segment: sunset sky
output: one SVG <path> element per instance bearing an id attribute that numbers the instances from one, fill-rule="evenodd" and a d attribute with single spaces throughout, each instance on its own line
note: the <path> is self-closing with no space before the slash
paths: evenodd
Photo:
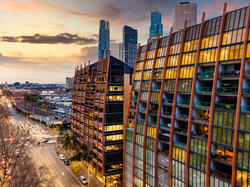
<path id="1" fill-rule="evenodd" d="M 110 35 L 111 41 L 111 55 L 118 57 L 118 45 L 122 40 L 122 28 L 125 24 L 138 30 L 139 43 L 145 44 L 148 37 L 150 22 L 150 12 L 158 10 L 162 15 L 163 31 L 164 35 L 168 35 L 172 22 L 172 11 L 173 7 L 182 1 L 176 0 L 0 0 L 0 84 L 5 82 L 12 83 L 18 81 L 22 83 L 26 81 L 41 83 L 65 83 L 65 77 L 69 76 L 72 77 L 76 66 L 88 61 L 95 62 L 98 57 L 98 38 L 99 20 L 104 19 L 110 21 L 111 29 Z M 191 1 L 189 2 L 198 4 L 198 24 L 200 21 L 202 12 L 206 12 L 206 19 L 221 15 L 224 1 L 228 3 L 228 11 L 248 6 L 249 1 L 245 0 L 211 0 L 207 1 L 201 0 Z"/>

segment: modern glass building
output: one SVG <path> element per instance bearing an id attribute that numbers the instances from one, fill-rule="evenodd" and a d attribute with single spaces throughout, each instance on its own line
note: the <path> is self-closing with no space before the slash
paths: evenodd
<path id="1" fill-rule="evenodd" d="M 101 59 L 103 58 L 103 54 L 105 54 L 105 58 L 109 57 L 108 56 L 109 51 L 110 47 L 110 25 L 109 21 L 105 20 L 100 20 L 99 37 L 98 51 L 98 55 L 100 58 Z"/>
<path id="2" fill-rule="evenodd" d="M 126 25 L 123 28 L 123 54 L 124 62 L 129 65 L 129 66 L 134 67 L 137 53 L 137 38 L 138 34 L 136 29 L 133 29 L 133 28 Z"/>
<path id="3" fill-rule="evenodd" d="M 91 169 L 99 180 L 108 187 L 115 186 L 122 186 L 123 179 L 122 175 L 123 161 L 123 120 L 126 114 L 123 111 L 128 108 L 129 100 L 124 93 L 129 93 L 130 83 L 130 78 L 132 73 L 132 69 L 121 61 L 113 57 L 109 53 L 108 57 L 95 63 L 86 65 L 79 67 L 75 70 L 74 84 L 73 88 L 72 99 L 71 128 L 71 132 L 76 136 L 79 147 L 82 142 L 88 145 L 88 151 L 93 150 L 93 157 L 91 163 Z"/>
<path id="4" fill-rule="evenodd" d="M 132 83 L 132 90 L 130 96 L 130 106 L 125 123 L 124 134 L 125 139 L 124 148 L 124 186 L 129 187 L 133 186 L 144 187 L 159 185 L 163 187 L 169 186 L 176 187 L 192 186 L 199 187 L 213 187 L 250 186 L 250 153 L 249 149 L 250 133 L 250 42 L 249 26 L 250 16 L 249 6 L 226 13 L 226 3 L 222 15 L 205 21 L 205 13 L 203 13 L 202 23 L 188 27 L 186 21 L 183 30 L 174 32 L 170 31 L 170 35 L 163 37 L 158 36 L 157 40 L 152 42 L 148 41 L 146 45 L 139 46 L 136 60 Z"/>
<path id="5" fill-rule="evenodd" d="M 151 24 L 149 32 L 149 34 L 150 32 L 149 37 L 157 37 L 160 32 L 161 37 L 163 34 L 163 25 L 161 23 L 161 13 L 160 13 L 157 11 L 153 12 L 151 12 Z"/>

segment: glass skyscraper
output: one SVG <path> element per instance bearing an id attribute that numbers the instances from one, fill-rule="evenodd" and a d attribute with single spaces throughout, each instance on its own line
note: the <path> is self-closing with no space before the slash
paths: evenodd
<path id="1" fill-rule="evenodd" d="M 101 60 L 103 56 L 103 55 L 104 53 L 106 58 L 107 57 L 109 52 L 110 44 L 110 25 L 109 21 L 105 20 L 100 20 L 99 36 L 98 53 L 98 57 L 99 55 Z"/>
<path id="2" fill-rule="evenodd" d="M 159 36 L 158 35 L 159 32 L 162 37 L 163 33 L 163 25 L 161 23 L 161 13 L 160 13 L 157 11 L 153 12 L 151 12 L 151 20 L 150 33 L 149 37 Z"/>
<path id="3" fill-rule="evenodd" d="M 135 62 L 137 53 L 137 36 L 138 34 L 136 29 L 133 29 L 133 28 L 126 25 L 123 28 L 123 51 L 122 49 L 123 55 L 123 59 L 125 63 L 132 67 L 134 67 Z"/>

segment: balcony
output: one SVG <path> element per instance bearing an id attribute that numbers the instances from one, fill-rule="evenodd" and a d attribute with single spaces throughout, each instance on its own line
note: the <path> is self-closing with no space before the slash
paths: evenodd
<path id="1" fill-rule="evenodd" d="M 159 128 L 163 130 L 170 131 L 171 129 L 171 123 L 169 127 L 168 124 L 160 124 Z"/>
<path id="2" fill-rule="evenodd" d="M 222 88 L 217 88 L 217 92 L 218 94 L 222 94 L 225 95 L 223 94 L 228 95 L 237 95 L 238 93 L 238 87 L 220 87 Z"/>
<path id="3" fill-rule="evenodd" d="M 205 72 L 197 72 L 197 79 L 212 79 L 214 76 L 214 71 L 209 71 Z"/>
<path id="4" fill-rule="evenodd" d="M 159 139 L 161 142 L 169 144 L 170 142 L 170 138 L 162 135 L 160 133 L 159 138 Z M 170 136 L 170 135 L 169 134 L 169 136 Z"/>
<path id="5" fill-rule="evenodd" d="M 243 88 L 242 93 L 244 95 L 250 95 L 250 88 Z"/>
<path id="6" fill-rule="evenodd" d="M 161 115 L 164 117 L 171 118 L 172 117 L 172 113 L 170 112 L 163 111 Z"/>
<path id="7" fill-rule="evenodd" d="M 173 100 L 171 99 L 162 99 L 162 104 L 167 105 L 171 105 L 172 107 L 173 103 Z"/>
<path id="8" fill-rule="evenodd" d="M 144 113 L 146 113 L 146 108 L 141 108 L 141 110 L 139 110 L 139 112 Z"/>
<path id="9" fill-rule="evenodd" d="M 223 181 L 228 183 L 228 186 L 231 186 L 231 182 L 232 176 L 229 175 L 213 169 L 210 169 L 210 175 L 216 178 L 223 183 Z"/>
<path id="10" fill-rule="evenodd" d="M 173 146 L 180 147 L 178 148 L 186 149 L 186 143 L 179 142 L 177 141 L 173 141 Z"/>
<path id="11" fill-rule="evenodd" d="M 194 137 L 202 139 L 208 140 L 208 133 L 200 132 L 193 132 L 192 130 L 191 134 L 193 138 Z"/>
<path id="12" fill-rule="evenodd" d="M 212 87 L 196 87 L 195 90 L 195 92 L 200 93 L 207 94 L 211 94 L 212 92 Z"/>
<path id="13" fill-rule="evenodd" d="M 134 96 L 132 96 L 131 99 L 133 101 L 137 101 L 138 97 Z"/>
<path id="14" fill-rule="evenodd" d="M 186 135 L 187 135 L 187 128 L 184 128 L 174 127 L 174 132 L 179 134 Z"/>
<path id="15" fill-rule="evenodd" d="M 250 70 L 245 70 L 244 73 L 245 78 L 246 77 L 250 77 Z"/>
<path id="16" fill-rule="evenodd" d="M 196 117 L 192 117 L 192 122 L 194 123 L 206 125 L 209 125 L 209 118 Z"/>
<path id="17" fill-rule="evenodd" d="M 208 102 L 194 102 L 194 105 L 192 105 L 196 108 L 199 108 L 209 110 L 210 108 L 210 104 L 212 103 Z"/>
<path id="18" fill-rule="evenodd" d="M 222 79 L 238 79 L 240 74 L 240 70 L 235 70 L 231 71 L 219 71 L 218 73 L 218 77 Z"/>
<path id="19" fill-rule="evenodd" d="M 180 106 L 189 107 L 190 105 L 190 101 L 184 100 L 177 100 L 177 105 Z"/>
<path id="20" fill-rule="evenodd" d="M 129 115 L 128 118 L 133 121 L 134 121 L 135 117 L 134 115 Z"/>
<path id="21" fill-rule="evenodd" d="M 149 120 L 148 125 L 152 126 L 156 128 L 156 122 L 150 122 Z"/>
<path id="22" fill-rule="evenodd" d="M 159 87 L 152 87 L 152 91 L 154 91 L 158 92 L 162 89 Z"/>
<path id="23" fill-rule="evenodd" d="M 250 106 L 245 105 L 241 105 L 241 112 L 245 112 L 250 113 Z"/>
<path id="24" fill-rule="evenodd" d="M 184 121 L 188 121 L 189 116 L 185 114 L 179 114 L 176 116 L 176 120 L 177 119 Z"/>
<path id="25" fill-rule="evenodd" d="M 232 104 L 227 104 L 215 103 L 215 109 L 224 110 L 235 111 L 236 109 L 236 105 Z"/>
<path id="26" fill-rule="evenodd" d="M 157 110 L 153 109 L 151 109 L 150 111 L 149 109 L 149 113 L 153 115 L 157 115 L 158 111 L 158 108 Z"/>
<path id="27" fill-rule="evenodd" d="M 138 119 L 137 122 L 144 125 L 145 121 L 144 119 Z"/>
<path id="28" fill-rule="evenodd" d="M 160 149 L 158 149 L 158 153 L 160 153 L 167 156 L 168 158 L 169 156 L 169 151 Z"/>

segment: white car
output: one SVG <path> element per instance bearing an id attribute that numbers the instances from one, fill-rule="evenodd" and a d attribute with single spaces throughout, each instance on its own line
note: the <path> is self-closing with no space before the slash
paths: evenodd
<path id="1" fill-rule="evenodd" d="M 88 183 L 87 179 L 83 176 L 80 176 L 79 179 L 83 184 L 88 184 Z"/>
<path id="2" fill-rule="evenodd" d="M 61 160 L 65 160 L 65 159 L 64 155 L 60 154 L 59 157 Z"/>
<path id="3" fill-rule="evenodd" d="M 55 140 L 50 140 L 46 143 L 57 143 L 57 141 Z"/>

